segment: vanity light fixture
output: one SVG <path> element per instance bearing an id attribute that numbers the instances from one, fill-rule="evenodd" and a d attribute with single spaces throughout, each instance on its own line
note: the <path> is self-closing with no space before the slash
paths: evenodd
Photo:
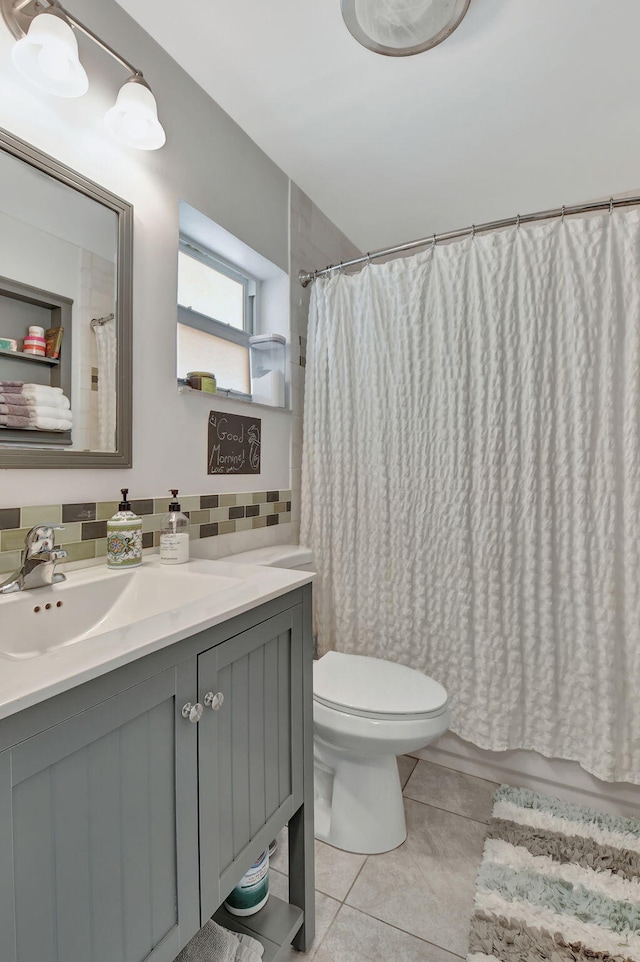
<path id="1" fill-rule="evenodd" d="M 0 0 L 0 11 L 6 24 L 17 40 L 12 52 L 12 59 L 18 70 L 41 90 L 61 97 L 81 97 L 87 90 L 90 83 L 79 59 L 77 41 L 72 28 L 79 30 L 130 72 L 131 76 L 120 89 L 115 103 L 105 116 L 105 126 L 114 137 L 128 146 L 144 150 L 154 150 L 164 146 L 166 134 L 158 119 L 156 102 L 152 92 L 142 73 L 73 16 L 55 0 Z"/>
<path id="2" fill-rule="evenodd" d="M 471 0 L 341 0 L 342 15 L 347 27 L 356 40 L 369 49 L 382 55 L 398 57 L 421 53 L 444 41 L 458 27 L 468 9 Z"/>

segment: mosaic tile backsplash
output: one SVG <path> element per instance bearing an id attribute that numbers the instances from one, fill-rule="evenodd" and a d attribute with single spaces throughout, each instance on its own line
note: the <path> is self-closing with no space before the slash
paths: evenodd
<path id="1" fill-rule="evenodd" d="M 0 509 L 0 573 L 9 573 L 19 567 L 26 534 L 34 524 L 46 522 L 64 525 L 64 529 L 56 532 L 56 543 L 64 547 L 71 561 L 89 560 L 96 557 L 106 556 L 106 521 L 118 510 L 118 502 L 108 502 L 91 502 L 7 508 Z M 205 495 L 180 496 L 179 500 L 183 511 L 190 519 L 190 538 L 197 539 L 249 530 L 291 521 L 291 490 Z M 158 546 L 161 523 L 171 497 L 131 500 L 132 510 L 143 519 L 143 549 Z"/>

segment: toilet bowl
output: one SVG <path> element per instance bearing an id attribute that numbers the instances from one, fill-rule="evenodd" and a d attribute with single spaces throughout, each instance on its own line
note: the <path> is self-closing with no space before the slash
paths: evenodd
<path id="1" fill-rule="evenodd" d="M 379 854 L 400 846 L 407 835 L 403 801 L 396 756 L 422 748 L 449 730 L 450 708 L 446 690 L 435 680 L 412 668 L 381 659 L 330 651 L 314 663 L 313 699 L 315 790 L 315 834 L 317 838 L 343 850 L 365 854 Z M 232 560 L 244 563 L 313 570 L 311 551 L 301 546 L 278 545 L 232 556 Z"/>
<path id="2" fill-rule="evenodd" d="M 406 838 L 405 814 L 396 756 L 422 748 L 447 731 L 450 723 L 450 709 L 446 691 L 439 683 L 411 668 L 381 659 L 331 651 L 314 664 L 314 751 L 316 767 L 315 795 L 316 837 L 338 848 L 364 854 L 377 854 L 398 847 Z"/>

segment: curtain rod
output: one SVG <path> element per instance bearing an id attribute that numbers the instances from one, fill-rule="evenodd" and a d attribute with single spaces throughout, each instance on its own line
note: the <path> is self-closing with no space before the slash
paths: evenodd
<path id="1" fill-rule="evenodd" d="M 374 251 L 345 262 L 329 266 L 323 269 L 309 272 L 300 269 L 298 276 L 301 285 L 304 289 L 315 279 L 331 272 L 364 263 L 369 263 L 372 259 L 408 251 L 430 244 L 435 245 L 439 241 L 451 240 L 499 229 L 538 221 L 564 217 L 575 214 L 607 210 L 611 213 L 614 208 L 640 205 L 640 196 L 629 197 L 569 206 L 503 219 L 452 231 L 413 241 L 390 248 Z"/>

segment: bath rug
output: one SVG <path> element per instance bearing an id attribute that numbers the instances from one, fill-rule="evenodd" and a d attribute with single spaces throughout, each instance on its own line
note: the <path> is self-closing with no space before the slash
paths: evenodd
<path id="1" fill-rule="evenodd" d="M 494 795 L 494 805 L 478 877 L 467 962 L 640 962 L 640 820 L 610 815 L 523 789 L 502 786 Z"/>

